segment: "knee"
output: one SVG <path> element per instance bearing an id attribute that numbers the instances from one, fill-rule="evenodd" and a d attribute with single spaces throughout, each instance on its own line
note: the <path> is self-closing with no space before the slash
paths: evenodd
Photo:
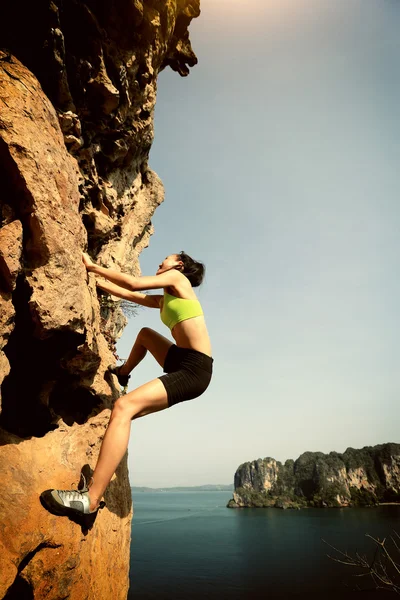
<path id="1" fill-rule="evenodd" d="M 143 327 L 139 332 L 138 336 L 137 336 L 139 340 L 143 343 L 144 342 L 152 336 L 153 333 L 154 335 L 154 330 L 148 327 Z"/>
<path id="2" fill-rule="evenodd" d="M 137 414 L 138 410 L 136 403 L 129 400 L 126 396 L 122 396 L 115 401 L 112 411 L 110 419 L 117 418 L 121 420 L 130 420 Z"/>

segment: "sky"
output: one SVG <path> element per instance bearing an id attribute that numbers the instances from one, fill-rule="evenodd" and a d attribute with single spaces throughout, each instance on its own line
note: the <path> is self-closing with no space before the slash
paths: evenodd
<path id="1" fill-rule="evenodd" d="M 400 3 L 388 0 L 201 0 L 201 16 L 190 25 L 190 38 L 199 62 L 185 79 L 168 69 L 159 75 L 154 139 L 149 162 L 165 185 L 165 201 L 157 210 L 153 220 L 155 232 L 139 259 L 143 275 L 151 275 L 165 256 L 183 250 L 206 264 L 206 279 L 198 290 L 213 345 L 214 377 L 204 396 L 132 422 L 128 456 L 131 485 L 156 487 L 232 483 L 237 467 L 244 462 L 270 456 L 281 462 L 307 451 L 338 452 L 386 442 L 399 442 L 399 375 L 400 223 L 398 161 L 400 147 L 400 41 L 398 34 Z M 125 329 L 117 348 L 120 356 L 126 358 L 139 330 L 146 325 L 170 337 L 156 310 L 141 308 Z M 132 374 L 129 390 L 163 374 L 150 354 Z"/>

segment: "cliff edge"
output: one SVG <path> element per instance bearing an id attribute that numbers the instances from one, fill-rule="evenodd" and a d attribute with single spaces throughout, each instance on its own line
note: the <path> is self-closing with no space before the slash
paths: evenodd
<path id="1" fill-rule="evenodd" d="M 152 233 L 151 217 L 163 198 L 162 182 L 147 164 L 153 137 L 153 120 L 158 72 L 168 66 L 185 76 L 197 61 L 191 48 L 188 31 L 191 20 L 199 15 L 199 0 L 112 0 L 108 2 L 48 0 L 28 3 L 18 0 L 3 0 L 0 9 L 0 382 L 1 386 L 0 461 L 2 472 L 0 494 L 0 597 L 9 599 L 33 598 L 50 600 L 123 599 L 127 596 L 132 505 L 126 455 L 105 494 L 107 506 L 87 528 L 67 518 L 50 515 L 40 504 L 39 493 L 50 487 L 66 489 L 78 483 L 81 470 L 88 475 L 94 467 L 111 408 L 120 391 L 106 369 L 115 359 L 115 342 L 125 323 L 118 303 L 99 299 L 93 276 L 88 276 L 80 258 L 85 248 L 99 264 L 140 275 L 138 257 Z"/>

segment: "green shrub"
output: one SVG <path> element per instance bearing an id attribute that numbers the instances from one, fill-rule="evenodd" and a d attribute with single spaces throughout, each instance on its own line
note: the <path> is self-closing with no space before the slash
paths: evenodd
<path id="1" fill-rule="evenodd" d="M 350 489 L 351 498 L 351 502 L 353 506 L 370 506 L 378 504 L 375 494 L 370 491 L 363 488 L 358 488 L 354 486 L 351 486 Z"/>

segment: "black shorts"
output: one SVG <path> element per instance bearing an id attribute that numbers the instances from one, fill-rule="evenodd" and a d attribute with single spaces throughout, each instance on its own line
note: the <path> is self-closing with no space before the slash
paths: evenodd
<path id="1" fill-rule="evenodd" d="M 164 364 L 163 371 L 168 374 L 159 377 L 166 388 L 169 406 L 198 397 L 207 389 L 212 377 L 213 358 L 201 352 L 192 349 L 182 348 L 173 344 L 168 350 Z"/>

